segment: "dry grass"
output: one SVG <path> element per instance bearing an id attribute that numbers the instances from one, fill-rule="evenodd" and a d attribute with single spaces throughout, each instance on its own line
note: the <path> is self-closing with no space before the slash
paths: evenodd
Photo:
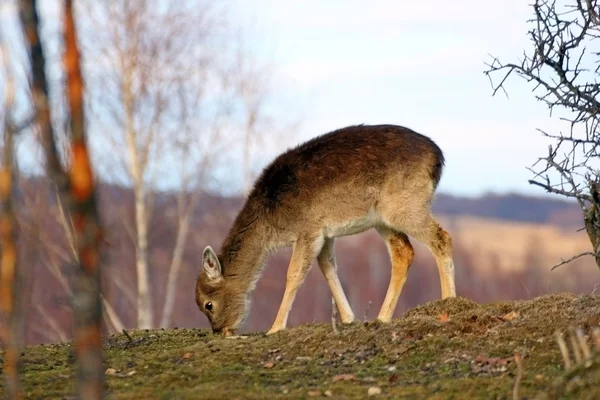
<path id="1" fill-rule="evenodd" d="M 498 302 L 481 305 L 463 298 L 440 300 L 416 307 L 388 325 L 357 322 L 350 325 L 338 325 L 339 334 L 332 333 L 331 324 L 304 325 L 267 337 L 261 332 L 242 339 L 226 339 L 201 329 L 131 332 L 131 340 L 122 334 L 107 338 L 104 344 L 110 398 L 127 399 L 176 399 L 199 398 L 216 399 L 303 398 L 328 394 L 335 398 L 365 398 L 370 387 L 377 387 L 382 391 L 376 398 L 483 399 L 512 399 L 517 369 L 514 360 L 515 352 L 522 356 L 523 375 L 518 388 L 520 398 L 531 398 L 548 390 L 554 380 L 564 374 L 562 356 L 554 338 L 556 330 L 564 332 L 572 325 L 588 330 L 600 326 L 600 297 L 559 294 L 518 302 Z M 72 388 L 73 370 L 69 344 L 27 347 L 24 356 L 24 382 L 28 399 L 66 397 Z M 563 398 L 584 399 L 598 395 L 599 375 L 586 374 L 577 377 Z"/>

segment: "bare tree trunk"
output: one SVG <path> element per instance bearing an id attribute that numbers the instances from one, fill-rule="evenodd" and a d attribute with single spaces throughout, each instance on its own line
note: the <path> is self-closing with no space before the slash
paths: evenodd
<path id="1" fill-rule="evenodd" d="M 12 106 L 14 99 L 14 90 L 8 57 L 8 47 L 2 41 L 2 60 L 5 67 L 2 72 L 6 75 L 5 82 L 6 84 L 4 145 L 2 164 L 0 171 L 0 200 L 1 204 L 0 225 L 0 235 L 2 246 L 0 269 L 0 305 L 2 321 L 2 328 L 1 335 L 4 347 L 4 367 L 6 398 L 15 399 L 23 398 L 23 394 L 19 377 L 20 369 L 20 356 L 22 343 L 22 322 L 21 297 L 23 292 L 20 266 L 18 262 L 16 224 L 14 205 L 14 172 L 13 167 L 14 145 L 14 131 L 11 126 Z"/>
<path id="2" fill-rule="evenodd" d="M 123 91 L 125 114 L 127 152 L 129 157 L 129 171 L 133 180 L 136 233 L 136 261 L 137 283 L 137 299 L 138 329 L 150 329 L 153 325 L 153 316 L 150 292 L 149 270 L 147 257 L 148 249 L 148 213 L 146 207 L 146 197 L 142 163 L 138 149 L 137 138 L 134 122 L 134 116 L 131 68 L 127 66 L 125 72 Z"/>
<path id="3" fill-rule="evenodd" d="M 73 281 L 73 315 L 75 323 L 74 338 L 74 345 L 77 362 L 77 391 L 81 399 L 100 399 L 104 397 L 104 375 L 101 339 L 102 314 L 99 266 L 100 262 L 99 245 L 102 235 L 96 203 L 95 184 L 87 146 L 84 111 L 83 90 L 83 82 L 80 69 L 80 61 L 73 10 L 72 0 L 66 0 L 64 11 L 64 41 L 65 45 L 64 60 L 71 133 L 71 167 L 69 171 L 70 203 L 74 224 L 79 263 Z"/>
<path id="4" fill-rule="evenodd" d="M 600 270 L 600 208 L 599 210 L 600 202 L 600 197 L 598 193 L 598 189 L 596 184 L 592 182 L 590 185 L 591 187 L 591 196 L 592 200 L 586 210 L 584 210 L 584 225 L 592 246 L 595 262 Z"/>
<path id="5" fill-rule="evenodd" d="M 62 228 L 66 238 L 71 253 L 72 261 L 78 264 L 80 263 L 79 255 L 77 249 L 77 245 L 74 236 L 74 227 L 72 218 L 67 218 L 67 216 L 62 203 L 59 197 L 57 199 L 57 205 L 58 221 Z M 123 322 L 116 311 L 102 293 L 101 294 L 102 305 L 105 312 L 103 316 L 106 320 L 108 327 L 112 326 L 116 332 L 120 332 L 123 330 L 124 326 Z M 72 291 L 68 285 L 62 273 L 58 267 L 52 263 L 50 263 L 50 270 L 59 282 L 68 296 L 72 297 Z M 123 291 L 126 289 L 118 280 L 117 286 Z"/>
<path id="6" fill-rule="evenodd" d="M 252 179 L 251 156 L 251 152 L 252 142 L 254 138 L 255 118 L 255 113 L 249 111 L 249 114 L 246 127 L 246 131 L 244 145 L 243 161 L 244 183 L 244 191 L 245 195 L 248 195 L 252 187 Z"/>
<path id="7" fill-rule="evenodd" d="M 252 188 L 253 178 L 251 160 L 251 154 L 252 145 L 255 140 L 257 124 L 260 116 L 259 114 L 261 107 L 262 93 L 256 87 L 256 82 L 259 77 L 251 71 L 244 75 L 240 84 L 240 91 L 246 107 L 247 118 L 246 119 L 246 127 L 243 159 L 244 177 L 244 191 L 247 196 Z"/>
<path id="8" fill-rule="evenodd" d="M 45 71 L 45 59 L 40 41 L 39 33 L 40 29 L 35 0 L 23 0 L 21 4 L 20 15 L 31 58 L 33 79 L 32 94 L 36 111 L 36 118 L 41 130 L 49 175 L 58 187 L 62 203 L 70 205 L 76 232 L 76 245 L 79 262 L 73 282 L 74 346 L 77 363 L 77 390 L 80 398 L 99 399 L 103 397 L 104 387 L 101 341 L 101 327 L 102 315 L 100 302 L 99 255 L 98 246 L 101 233 L 96 206 L 93 176 L 88 154 L 85 135 L 83 100 L 83 85 L 79 63 L 79 56 L 71 0 L 65 1 L 64 16 L 64 41 L 65 45 L 64 60 L 67 78 L 67 97 L 70 115 L 70 125 L 72 137 L 70 149 L 71 155 L 71 168 L 67 174 L 62 166 L 56 144 L 56 139 L 51 123 L 47 81 Z"/>
<path id="9" fill-rule="evenodd" d="M 137 305 L 138 311 L 138 329 L 149 329 L 153 327 L 153 319 L 152 304 L 150 294 L 150 286 L 148 262 L 147 258 L 148 248 L 147 240 L 148 230 L 148 225 L 144 192 L 142 187 L 136 185 L 135 192 L 135 208 L 137 235 L 136 258 L 137 283 L 138 293 Z"/>
<path id="10" fill-rule="evenodd" d="M 179 221 L 179 228 L 177 234 L 176 242 L 168 275 L 165 299 L 160 326 L 161 327 L 168 327 L 170 323 L 177 293 L 177 280 L 179 276 L 183 258 L 183 254 L 185 249 L 185 245 L 189 230 L 189 221 L 191 216 L 189 213 Z"/>

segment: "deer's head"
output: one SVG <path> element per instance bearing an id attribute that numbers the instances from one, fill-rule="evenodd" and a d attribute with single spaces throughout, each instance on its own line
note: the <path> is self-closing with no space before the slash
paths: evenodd
<path id="1" fill-rule="evenodd" d="M 215 253 L 210 246 L 207 246 L 203 253 L 203 264 L 197 280 L 195 298 L 200 311 L 206 315 L 211 325 L 213 332 L 217 333 L 221 333 L 226 336 L 234 334 L 236 330 L 242 322 L 246 314 L 247 308 L 247 295 L 243 289 L 239 279 L 227 278 L 224 276 L 223 271 L 227 266 L 223 266 Z"/>

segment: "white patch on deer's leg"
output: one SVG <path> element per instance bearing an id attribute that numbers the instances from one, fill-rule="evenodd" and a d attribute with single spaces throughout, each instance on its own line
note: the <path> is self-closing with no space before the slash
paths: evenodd
<path id="1" fill-rule="evenodd" d="M 305 278 L 307 273 L 310 268 L 312 257 L 312 246 L 299 241 L 295 245 L 288 269 L 285 290 L 276 318 L 271 328 L 266 334 L 271 334 L 286 328 L 288 316 L 291 309 L 298 290 Z"/>
<path id="2" fill-rule="evenodd" d="M 313 241 L 311 246 L 312 252 L 315 255 L 320 253 L 324 245 L 325 241 L 325 239 L 323 235 L 322 234 L 317 236 L 317 238 Z"/>
<path id="3" fill-rule="evenodd" d="M 445 259 L 439 261 L 439 269 L 441 284 L 441 295 L 442 299 L 450 297 L 456 297 L 455 280 L 454 264 L 452 259 Z"/>
<path id="4" fill-rule="evenodd" d="M 334 276 L 331 278 L 327 278 L 327 280 L 331 290 L 340 314 L 340 318 L 343 323 L 351 323 L 356 319 L 353 312 L 346 297 L 338 277 L 337 273 L 333 271 Z"/>
<path id="5" fill-rule="evenodd" d="M 350 323 L 354 321 L 355 317 L 343 290 L 342 286 L 337 273 L 332 264 L 326 263 L 325 265 L 319 264 L 334 298 L 340 314 L 340 318 L 343 323 Z"/>

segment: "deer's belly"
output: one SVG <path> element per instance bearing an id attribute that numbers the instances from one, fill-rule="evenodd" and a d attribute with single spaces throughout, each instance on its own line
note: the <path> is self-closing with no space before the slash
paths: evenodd
<path id="1" fill-rule="evenodd" d="M 372 208 L 368 214 L 358 217 L 337 221 L 328 221 L 323 230 L 324 236 L 330 238 L 335 237 L 352 235 L 360 233 L 379 225 L 381 221 L 379 216 Z"/>

